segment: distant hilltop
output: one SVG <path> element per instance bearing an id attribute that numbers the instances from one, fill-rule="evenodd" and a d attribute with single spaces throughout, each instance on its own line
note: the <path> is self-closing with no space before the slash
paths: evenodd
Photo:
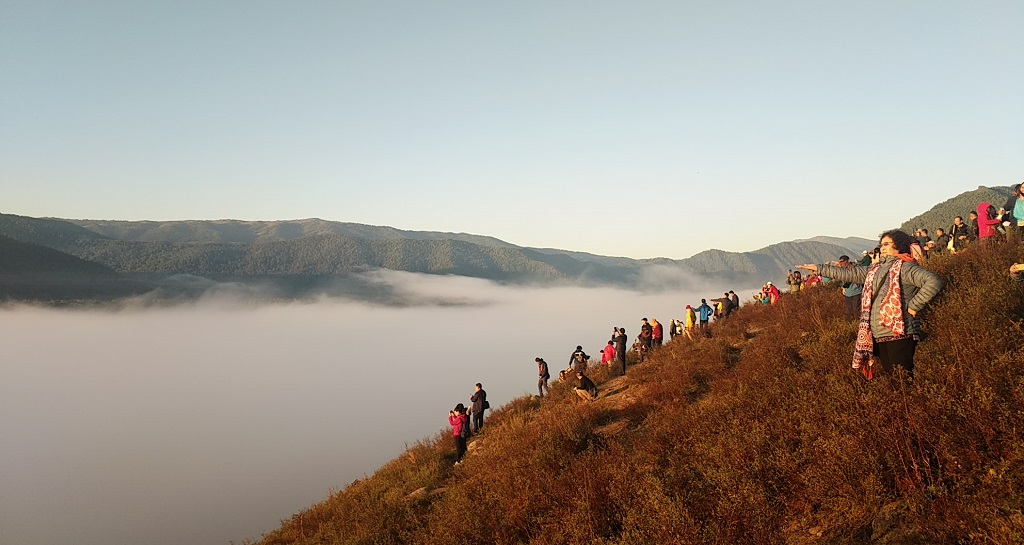
<path id="1" fill-rule="evenodd" d="M 202 220 L 176 221 L 127 221 L 39 218 L 0 214 L 0 235 L 20 244 L 0 246 L 0 260 L 20 263 L 18 270 L 4 271 L 1 298 L 23 300 L 106 299 L 152 291 L 169 298 L 198 296 L 211 282 L 179 282 L 183 277 L 267 285 L 275 297 L 290 298 L 337 294 L 387 302 L 387 296 L 360 278 L 361 273 L 377 269 L 481 278 L 506 283 L 604 285 L 643 289 L 678 287 L 708 279 L 750 286 L 781 280 L 794 264 L 832 260 L 842 254 L 855 255 L 874 246 L 873 239 L 822 237 L 778 243 L 750 252 L 703 251 L 687 259 L 634 259 L 591 254 L 560 249 L 520 247 L 493 237 L 472 234 L 401 230 L 389 227 L 311 219 L 280 221 Z M 42 273 L 53 273 L 53 250 L 69 256 L 58 268 L 84 271 L 78 289 L 42 290 L 33 279 Z M 942 203 L 911 222 L 930 214 L 941 219 L 961 201 L 1006 199 L 1010 188 L 980 188 Z M 114 275 L 101 278 L 87 264 L 99 265 Z M 85 289 L 92 280 L 104 283 L 104 289 Z"/>

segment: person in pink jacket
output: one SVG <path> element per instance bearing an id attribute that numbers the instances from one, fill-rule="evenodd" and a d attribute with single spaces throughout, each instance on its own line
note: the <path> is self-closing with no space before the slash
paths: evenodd
<path id="1" fill-rule="evenodd" d="M 448 423 L 452 426 L 456 447 L 456 464 L 460 463 L 467 450 L 467 442 L 469 427 L 468 419 L 465 406 L 460 402 L 453 410 L 449 411 Z"/>
<path id="2" fill-rule="evenodd" d="M 994 206 L 987 202 L 982 202 L 977 206 L 978 238 L 981 239 L 989 238 L 995 236 L 996 232 L 995 226 L 999 224 L 999 220 L 995 216 L 995 211 Z"/>

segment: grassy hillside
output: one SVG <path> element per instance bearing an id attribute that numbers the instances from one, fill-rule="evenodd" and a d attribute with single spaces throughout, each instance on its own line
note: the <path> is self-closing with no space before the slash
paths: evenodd
<path id="1" fill-rule="evenodd" d="M 966 192 L 936 205 L 925 213 L 914 217 L 903 223 L 900 228 L 908 233 L 912 233 L 918 229 L 925 228 L 933 235 L 936 228 L 942 228 L 948 231 L 953 222 L 953 217 L 962 216 L 966 222 L 970 212 L 975 211 L 980 202 L 989 202 L 999 209 L 1012 193 L 1011 187 L 988 187 L 980 186 L 975 190 Z"/>
<path id="2" fill-rule="evenodd" d="M 918 348 L 916 377 L 912 383 L 884 378 L 868 383 L 849 368 L 856 325 L 842 319 L 840 292 L 826 286 L 783 297 L 777 306 L 748 305 L 712 329 L 712 336 L 692 342 L 677 338 L 622 378 L 595 371 L 601 394 L 595 403 L 581 404 L 566 386 L 557 383 L 548 399 L 518 398 L 495 412 L 462 465 L 453 467 L 454 447 L 448 431 L 419 443 L 381 469 L 289 519 L 258 542 L 264 545 L 359 544 L 629 544 L 670 543 L 688 544 L 1021 543 L 1024 539 L 1024 328 L 1024 284 L 1010 281 L 1005 273 L 1012 260 L 1024 257 L 1024 244 L 977 245 L 961 255 L 936 257 L 928 265 L 949 284 L 922 316 L 927 337 Z"/>

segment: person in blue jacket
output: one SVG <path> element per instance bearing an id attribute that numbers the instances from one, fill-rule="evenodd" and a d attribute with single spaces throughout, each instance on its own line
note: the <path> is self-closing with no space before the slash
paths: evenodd
<path id="1" fill-rule="evenodd" d="M 702 329 L 707 329 L 709 321 L 714 312 L 712 308 L 707 303 L 706 299 L 701 299 L 701 305 L 697 309 L 699 320 L 699 327 Z"/>

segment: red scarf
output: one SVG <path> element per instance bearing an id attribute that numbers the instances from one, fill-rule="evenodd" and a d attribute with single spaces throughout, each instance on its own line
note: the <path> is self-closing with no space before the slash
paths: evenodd
<path id="1" fill-rule="evenodd" d="M 853 369 L 859 369 L 862 375 L 870 381 L 873 377 L 873 353 L 874 339 L 871 332 L 870 321 L 872 302 L 874 295 L 874 277 L 882 264 L 871 265 L 864 282 L 864 289 L 862 293 L 860 318 L 852 365 Z M 905 329 L 905 324 L 903 318 L 900 276 L 903 262 L 914 261 L 913 256 L 906 254 L 898 254 L 899 259 L 888 270 L 888 289 L 880 307 L 879 321 L 881 325 L 891 330 L 896 337 L 903 336 Z"/>

